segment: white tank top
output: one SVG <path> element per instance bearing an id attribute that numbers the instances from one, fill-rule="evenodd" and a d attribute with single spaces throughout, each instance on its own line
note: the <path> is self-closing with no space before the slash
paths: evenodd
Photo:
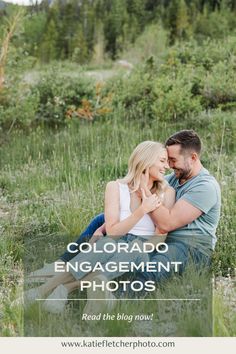
<path id="1" fill-rule="evenodd" d="M 151 218 L 148 214 L 145 214 L 134 226 L 128 233 L 135 235 L 140 236 L 144 238 L 149 238 L 155 234 L 155 226 Z M 127 184 L 123 184 L 118 182 L 119 186 L 120 202 L 120 221 L 124 220 L 125 219 L 132 214 L 130 208 L 130 194 L 129 189 Z"/>

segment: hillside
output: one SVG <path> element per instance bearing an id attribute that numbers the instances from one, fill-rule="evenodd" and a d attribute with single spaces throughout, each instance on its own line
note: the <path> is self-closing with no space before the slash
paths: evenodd
<path id="1" fill-rule="evenodd" d="M 86 64 L 92 62 L 103 64 L 107 59 L 115 60 L 122 57 L 122 53 L 128 49 L 144 32 L 148 26 L 159 24 L 167 33 L 168 44 L 173 44 L 177 41 L 183 41 L 193 37 L 200 42 L 206 38 L 222 38 L 235 32 L 236 24 L 236 2 L 232 0 L 225 1 L 199 0 L 176 0 L 172 1 L 166 0 L 159 1 L 145 0 L 113 0 L 96 0 L 91 1 L 83 0 L 72 0 L 60 1 L 44 0 L 42 3 L 27 7 L 25 19 L 15 45 L 18 48 L 23 48 L 31 56 L 43 63 L 48 63 L 53 60 L 69 60 L 79 64 Z"/>

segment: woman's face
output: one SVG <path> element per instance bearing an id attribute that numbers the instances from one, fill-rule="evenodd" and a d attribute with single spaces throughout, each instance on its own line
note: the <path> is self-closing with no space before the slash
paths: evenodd
<path id="1" fill-rule="evenodd" d="M 168 161 L 168 157 L 166 149 L 163 149 L 160 154 L 158 158 L 157 156 L 156 162 L 149 168 L 149 175 L 151 179 L 158 181 L 162 181 L 164 178 L 165 172 L 168 167 L 169 169 Z"/>

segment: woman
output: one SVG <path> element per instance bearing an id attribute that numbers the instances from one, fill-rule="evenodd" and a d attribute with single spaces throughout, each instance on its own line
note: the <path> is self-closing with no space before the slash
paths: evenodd
<path id="1" fill-rule="evenodd" d="M 165 171 L 168 166 L 166 150 L 163 145 L 157 142 L 150 141 L 146 141 L 139 144 L 133 152 L 129 160 L 127 175 L 122 179 L 109 182 L 106 187 L 105 196 L 105 214 L 106 232 L 109 237 L 101 237 L 96 243 L 96 249 L 103 249 L 106 242 L 113 243 L 126 242 L 131 247 L 134 241 L 141 242 L 158 242 L 163 241 L 163 234 L 153 222 L 149 214 L 157 208 L 163 203 L 167 208 L 171 208 L 175 201 L 175 191 L 167 183 L 164 178 Z M 26 294 L 26 301 L 31 302 L 38 298 L 48 296 L 44 303 L 44 307 L 47 311 L 55 313 L 62 312 L 67 301 L 68 294 L 72 291 L 80 287 L 81 280 L 95 280 L 99 282 L 113 279 L 123 274 L 122 272 L 106 272 L 101 274 L 87 273 L 80 271 L 77 272 L 70 268 L 69 272 L 57 275 L 52 278 L 38 288 L 29 290 Z M 103 253 L 96 254 L 92 252 L 89 254 L 79 253 L 69 262 L 73 264 L 76 262 L 90 261 L 91 265 L 96 263 L 98 260 L 103 264 L 109 261 L 117 262 L 126 260 L 130 262 L 138 263 L 141 261 L 148 261 L 147 254 L 129 253 L 124 252 L 117 254 Z M 107 293 L 100 296 L 107 296 L 112 300 L 112 293 Z M 93 312 L 91 308 L 87 304 L 86 311 Z M 51 301 L 54 299 L 61 299 L 61 301 Z M 90 298 L 94 295 L 90 292 Z"/>

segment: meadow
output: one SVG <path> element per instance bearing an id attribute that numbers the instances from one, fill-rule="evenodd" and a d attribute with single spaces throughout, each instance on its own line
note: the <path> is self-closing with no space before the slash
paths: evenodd
<path id="1" fill-rule="evenodd" d="M 23 283 L 23 273 L 24 265 L 22 261 L 26 253 L 32 270 L 43 265 L 43 261 L 50 262 L 60 255 L 65 245 L 82 231 L 94 215 L 102 211 L 104 190 L 106 182 L 125 174 L 129 153 L 137 143 L 147 139 L 163 141 L 173 132 L 182 128 L 186 128 L 186 124 L 171 124 L 160 126 L 154 122 L 150 126 L 145 128 L 134 122 L 124 121 L 120 125 L 120 119 L 114 115 L 109 121 L 90 123 L 80 121 L 77 125 L 53 132 L 39 128 L 29 134 L 18 132 L 11 134 L 11 138 L 2 147 L 1 170 L 1 208 L 3 212 L 1 229 L 2 335 L 24 335 L 24 321 L 28 329 L 29 318 L 34 319 L 33 330 L 27 335 L 76 335 L 77 327 L 73 315 L 66 328 L 56 328 L 57 316 L 49 316 L 41 318 L 41 313 L 36 307 L 24 315 L 21 308 L 11 308 L 10 304 L 15 297 L 19 296 Z M 217 138 L 213 130 L 198 130 L 204 142 L 203 163 L 218 179 L 222 187 L 223 203 L 221 221 L 218 230 L 218 244 L 214 255 L 213 270 L 216 276 L 222 275 L 233 278 L 235 240 L 233 235 L 234 225 L 233 213 L 235 193 L 234 187 L 235 159 L 224 151 L 224 123 L 218 138 L 220 145 L 216 145 Z M 227 328 L 223 335 L 233 335 L 235 328 L 229 321 L 235 321 L 235 318 L 225 319 L 225 310 L 221 315 L 221 324 L 217 315 L 216 335 L 222 335 L 221 327 Z M 124 322 L 118 322 L 113 332 L 108 324 L 103 326 L 98 333 L 125 335 Z M 122 312 L 135 311 L 136 305 L 127 303 L 121 307 Z M 176 284 L 169 282 L 169 294 L 176 294 Z M 196 330 L 197 335 L 205 333 L 188 326 L 188 335 Z M 217 303 L 225 300 L 221 296 L 217 296 Z M 222 312 L 222 306 L 217 306 Z M 62 320 L 67 314 L 62 315 Z M 93 333 L 97 333 L 93 327 Z M 130 328 L 129 333 L 134 332 Z M 53 244 L 57 245 L 54 250 Z"/>
<path id="2" fill-rule="evenodd" d="M 154 53 L 130 72 L 117 72 L 115 76 L 101 83 L 86 75 L 86 70 L 71 64 L 55 63 L 51 66 L 35 69 L 37 80 L 29 83 L 24 80 L 26 72 L 13 71 L 8 87 L 0 96 L 1 147 L 0 204 L 1 227 L 0 232 L 0 276 L 1 280 L 0 299 L 0 332 L 2 336 L 57 336 L 102 335 L 205 336 L 234 336 L 236 332 L 235 299 L 235 257 L 236 249 L 234 212 L 236 195 L 235 186 L 235 133 L 235 84 L 236 80 L 235 59 L 236 37 L 229 37 L 222 48 L 217 41 L 206 41 L 199 45 L 195 41 L 165 49 L 156 57 Z M 24 286 L 24 271 L 33 270 L 58 257 L 68 242 L 81 233 L 93 216 L 103 211 L 104 188 L 107 182 L 125 175 L 128 158 L 134 147 L 143 140 L 154 140 L 164 142 L 171 134 L 181 129 L 196 129 L 203 141 L 202 163 L 216 178 L 220 184 L 222 192 L 222 209 L 220 222 L 217 232 L 218 241 L 213 258 L 211 278 L 189 267 L 181 279 L 175 277 L 156 293 L 156 297 L 180 297 L 186 295 L 203 294 L 203 308 L 172 304 L 163 306 L 150 300 L 139 305 L 139 313 L 153 314 L 153 321 L 140 322 L 114 321 L 112 325 L 105 321 L 99 326 L 82 324 L 81 318 L 83 303 L 71 302 L 65 313 L 59 316 L 48 315 L 41 310 L 40 305 L 33 306 L 26 312 L 19 306 L 11 306 L 12 302 L 20 295 Z M 114 312 L 133 314 L 137 313 L 137 304 L 123 301 Z"/>

